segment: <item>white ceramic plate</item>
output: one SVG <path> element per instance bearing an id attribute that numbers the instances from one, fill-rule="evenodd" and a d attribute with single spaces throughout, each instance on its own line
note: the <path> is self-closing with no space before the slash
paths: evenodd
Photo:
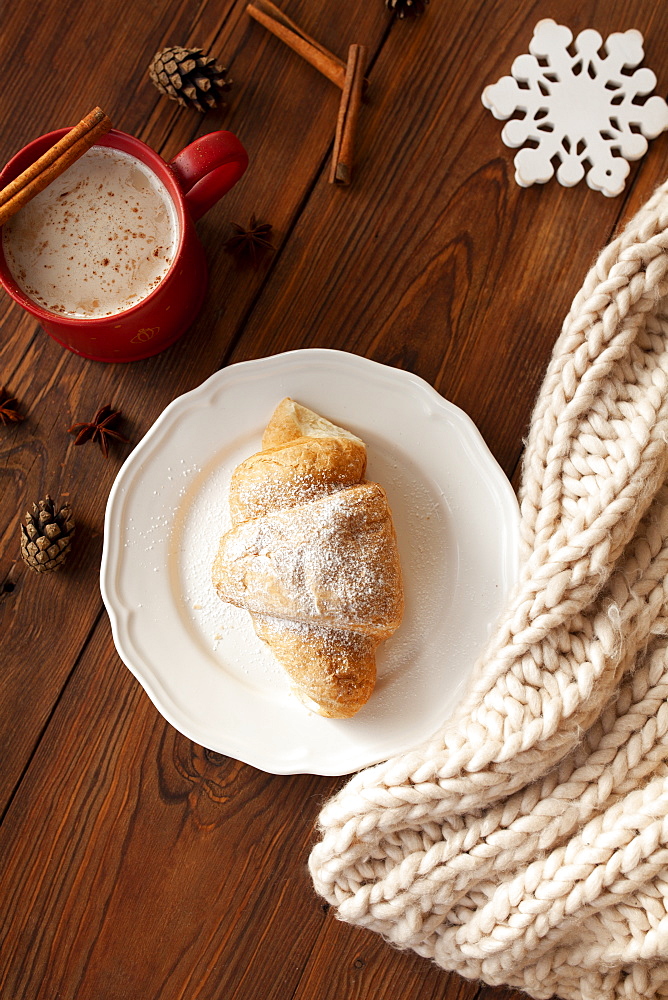
<path id="1" fill-rule="evenodd" d="M 301 350 L 221 369 L 196 389 L 172 401 L 124 464 L 109 494 L 100 585 L 119 654 L 164 717 L 181 732 L 198 743 L 272 773 L 345 774 L 398 753 L 430 736 L 452 711 L 517 572 L 519 514 L 514 492 L 470 419 L 417 376 L 352 355 L 331 350 Z M 308 712 L 290 692 L 288 678 L 254 633 L 247 613 L 222 603 L 214 593 L 209 574 L 220 534 L 228 527 L 227 493 L 232 469 L 260 447 L 261 433 L 276 404 L 287 395 L 361 436 L 368 448 L 368 478 L 385 486 L 393 513 L 405 581 L 406 615 L 398 632 L 378 649 L 378 683 L 370 702 L 351 720 L 327 720 Z"/>

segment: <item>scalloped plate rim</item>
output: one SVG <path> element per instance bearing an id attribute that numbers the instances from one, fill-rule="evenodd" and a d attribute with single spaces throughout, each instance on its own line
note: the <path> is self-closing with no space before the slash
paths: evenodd
<path id="1" fill-rule="evenodd" d="M 476 425 L 465 411 L 440 395 L 427 381 L 408 371 L 392 367 L 352 353 L 326 348 L 305 348 L 235 363 L 215 372 L 199 385 L 177 397 L 168 404 L 121 466 L 109 494 L 105 514 L 103 550 L 100 571 L 100 590 L 110 621 L 113 640 L 118 654 L 165 720 L 189 739 L 204 746 L 203 732 L 184 718 L 165 690 L 158 691 L 150 681 L 156 670 L 145 663 L 129 637 L 127 623 L 129 613 L 114 586 L 113 572 L 120 557 L 120 536 L 114 533 L 115 514 L 122 505 L 127 481 L 145 458 L 152 456 L 161 445 L 175 418 L 195 405 L 213 406 L 214 395 L 239 378 L 264 378 L 294 364 L 298 367 L 337 364 L 343 374 L 351 368 L 366 369 L 373 378 L 404 386 L 410 384 L 413 393 L 427 403 L 432 414 L 445 411 L 465 436 L 481 464 L 481 469 L 493 482 L 494 489 L 508 518 L 505 527 L 515 528 L 516 543 L 519 539 L 519 509 L 512 486 L 493 456 Z M 224 735 L 225 748 L 220 752 L 270 773 L 281 775 L 305 773 L 335 776 L 347 774 L 401 753 L 416 745 L 415 739 L 399 741 L 392 751 L 361 758 L 353 750 L 348 759 L 332 761 L 330 766 L 309 767 L 307 759 L 300 767 L 289 761 L 280 764 L 263 753 L 249 752 L 248 742 L 226 731 Z M 518 575 L 518 547 L 506 539 L 504 547 L 506 593 Z M 433 734 L 425 731 L 424 739 Z"/>

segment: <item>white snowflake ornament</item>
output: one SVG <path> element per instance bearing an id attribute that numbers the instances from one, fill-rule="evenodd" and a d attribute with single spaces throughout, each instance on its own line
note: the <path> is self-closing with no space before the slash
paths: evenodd
<path id="1" fill-rule="evenodd" d="M 531 54 L 524 54 L 515 59 L 511 69 L 512 74 L 485 88 L 481 100 L 497 119 L 507 119 L 520 110 L 525 113 L 523 118 L 510 120 L 502 130 L 502 140 L 510 147 L 532 144 L 518 152 L 514 160 L 516 182 L 523 187 L 548 181 L 554 174 L 558 162 L 557 179 L 563 186 L 573 186 L 585 176 L 585 160 L 590 164 L 586 177 L 589 187 L 611 197 L 621 193 L 630 168 L 628 161 L 639 159 L 647 150 L 647 139 L 653 139 L 668 127 L 668 103 L 659 96 L 650 97 L 642 104 L 637 99 L 652 92 L 656 84 L 655 74 L 645 67 L 630 73 L 643 59 L 643 36 L 635 29 L 609 35 L 601 55 L 602 37 L 596 30 L 583 30 L 574 41 L 574 56 L 568 49 L 574 37 L 569 28 L 546 18 L 536 25 L 529 48 Z"/>

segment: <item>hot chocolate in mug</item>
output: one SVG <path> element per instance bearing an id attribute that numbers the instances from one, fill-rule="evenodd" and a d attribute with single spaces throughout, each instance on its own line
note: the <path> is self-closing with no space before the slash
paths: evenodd
<path id="1" fill-rule="evenodd" d="M 210 208 L 242 177 L 249 159 L 240 141 L 231 132 L 219 131 L 204 135 L 181 151 L 169 164 L 138 138 L 112 129 L 0 229 L 0 282 L 13 299 L 39 320 L 44 329 L 62 346 L 89 359 L 109 362 L 136 360 L 154 355 L 174 343 L 194 320 L 202 304 L 207 284 L 206 259 L 193 223 Z M 40 137 L 18 152 L 0 174 L 0 187 L 5 186 L 69 131 L 63 128 Z"/>

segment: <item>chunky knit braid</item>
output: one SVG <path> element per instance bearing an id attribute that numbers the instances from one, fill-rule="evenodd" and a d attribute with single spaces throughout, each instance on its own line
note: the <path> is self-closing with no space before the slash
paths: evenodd
<path id="1" fill-rule="evenodd" d="M 532 419 L 521 485 L 522 565 L 519 583 L 475 672 L 467 695 L 446 727 L 422 747 L 357 774 L 321 812 L 322 841 L 312 851 L 310 865 L 316 889 L 336 907 L 340 918 L 375 929 L 399 947 L 409 947 L 466 976 L 521 987 L 533 996 L 597 1000 L 668 997 L 668 487 L 668 204 L 668 183 L 660 187 L 619 238 L 603 251 L 574 301 L 555 349 Z"/>

